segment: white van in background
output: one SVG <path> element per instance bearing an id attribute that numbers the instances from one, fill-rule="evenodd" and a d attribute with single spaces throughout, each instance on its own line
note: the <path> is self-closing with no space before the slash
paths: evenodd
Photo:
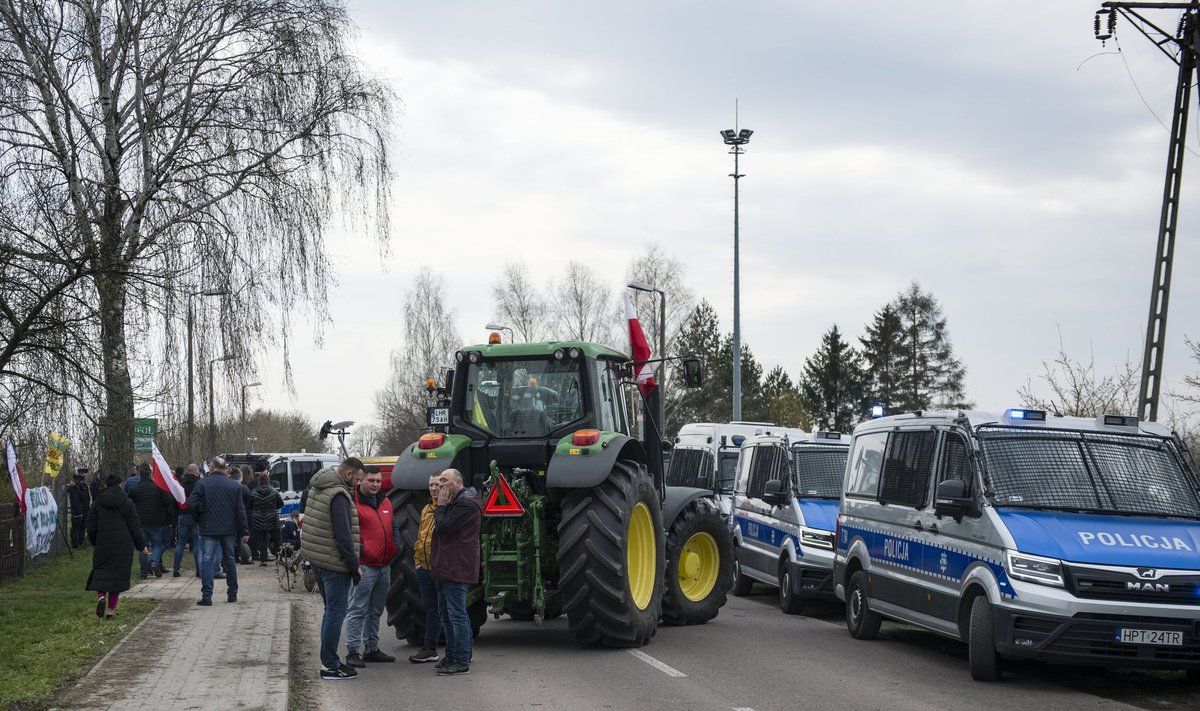
<path id="1" fill-rule="evenodd" d="M 694 423 L 684 425 L 676 436 L 666 477 L 667 486 L 693 487 L 713 491 L 724 517 L 730 516 L 733 489 L 742 444 L 751 437 L 785 430 L 771 423 L 757 422 L 732 422 L 728 423 Z"/>

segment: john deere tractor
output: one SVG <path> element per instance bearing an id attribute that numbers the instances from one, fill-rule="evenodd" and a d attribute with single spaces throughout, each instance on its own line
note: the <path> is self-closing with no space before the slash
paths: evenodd
<path id="1" fill-rule="evenodd" d="M 682 625 L 704 623 L 717 615 L 732 581 L 732 546 L 728 529 L 709 490 L 663 486 L 660 428 L 653 419 L 646 423 L 646 442 L 630 436 L 627 393 L 633 393 L 629 356 L 603 346 L 584 342 L 470 345 L 457 353 L 455 367 L 445 373 L 439 401 L 429 412 L 431 431 L 401 454 L 392 472 L 392 500 L 402 528 L 402 548 L 393 568 L 387 616 L 398 637 L 419 644 L 423 635 L 424 619 L 411 554 L 430 476 L 452 466 L 480 491 L 484 504 L 481 583 L 469 592 L 468 602 L 476 632 L 490 614 L 540 621 L 565 613 L 572 633 L 583 643 L 625 647 L 644 646 L 655 633 L 659 621 Z M 699 383 L 698 361 L 684 361 L 687 379 Z"/>

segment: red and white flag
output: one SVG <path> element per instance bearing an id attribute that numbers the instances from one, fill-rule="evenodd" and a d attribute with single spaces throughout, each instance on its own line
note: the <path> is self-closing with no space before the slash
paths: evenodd
<path id="1" fill-rule="evenodd" d="M 184 507 L 186 503 L 186 496 L 183 488 L 159 450 L 156 443 L 152 441 L 151 459 L 152 475 L 153 481 L 157 487 L 171 494 L 180 506 Z"/>
<path id="2" fill-rule="evenodd" d="M 13 442 L 10 438 L 7 442 L 7 465 L 11 480 L 11 483 L 23 516 L 26 510 L 26 486 L 20 469 Z"/>
<path id="3" fill-rule="evenodd" d="M 643 396 L 647 398 L 656 386 L 656 383 L 651 365 L 647 362 L 651 356 L 651 351 L 628 293 L 624 295 L 625 308 L 629 331 L 631 352 L 636 382 Z"/>

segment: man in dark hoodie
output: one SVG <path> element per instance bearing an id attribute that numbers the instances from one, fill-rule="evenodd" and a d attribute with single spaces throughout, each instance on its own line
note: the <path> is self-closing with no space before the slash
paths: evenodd
<path id="1" fill-rule="evenodd" d="M 437 664 L 437 674 L 442 675 L 468 674 L 472 654 L 473 640 L 472 629 L 466 606 L 467 587 L 478 582 L 480 569 L 480 534 L 482 503 L 480 495 L 473 487 L 465 487 L 460 471 L 447 468 L 439 477 L 439 489 L 430 556 L 430 567 L 437 591 L 439 616 L 446 636 L 445 658 Z"/>
<path id="2" fill-rule="evenodd" d="M 279 526 L 279 510 L 284 505 L 280 492 L 271 486 L 268 473 L 264 471 L 258 474 L 258 485 L 251 493 L 251 503 L 252 557 L 260 561 L 262 567 L 275 558 L 267 552 L 273 536 L 278 536 Z"/>
<path id="3" fill-rule="evenodd" d="M 321 627 L 320 656 L 321 665 L 320 675 L 323 680 L 347 680 L 357 677 L 356 670 L 339 659 L 338 650 L 351 587 L 361 581 L 359 554 L 359 523 L 351 487 L 365 469 L 359 458 L 349 457 L 336 467 L 326 467 L 312 477 L 304 509 L 304 525 L 300 552 L 311 564 L 324 599 L 324 614 Z"/>
<path id="4" fill-rule="evenodd" d="M 180 577 L 180 570 L 186 544 L 191 545 L 195 566 L 195 577 L 201 577 L 201 559 L 199 529 L 195 518 L 186 507 L 179 512 L 177 523 L 177 540 L 173 564 L 173 577 Z M 200 477 L 199 467 L 193 463 L 188 466 L 181 479 L 181 483 L 185 493 L 185 497 L 190 497 L 193 490 Z"/>
<path id="5" fill-rule="evenodd" d="M 163 572 L 162 561 L 163 553 L 166 547 L 177 504 L 171 495 L 156 485 L 151 475 L 149 465 L 142 463 L 138 468 L 140 479 L 138 484 L 128 493 L 129 499 L 133 502 L 142 531 L 142 535 L 152 550 L 151 556 L 139 553 L 139 565 L 142 578 L 146 578 L 150 573 L 160 578 Z"/>

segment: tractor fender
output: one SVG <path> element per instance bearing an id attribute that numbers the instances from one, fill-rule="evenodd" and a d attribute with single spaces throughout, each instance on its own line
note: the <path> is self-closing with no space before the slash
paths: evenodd
<path id="1" fill-rule="evenodd" d="M 546 472 L 546 487 L 563 489 L 587 488 L 598 485 L 608 477 L 618 459 L 633 460 L 645 466 L 647 458 L 640 442 L 623 434 L 612 432 L 602 432 L 599 442 L 591 446 L 577 447 L 572 444 L 572 434 L 562 438 L 550 460 Z"/>
<path id="2" fill-rule="evenodd" d="M 430 476 L 454 465 L 459 459 L 458 455 L 470 445 L 471 439 L 465 435 L 449 434 L 442 445 L 435 449 L 427 450 L 417 449 L 417 442 L 410 445 L 397 459 L 391 476 L 393 490 L 426 490 Z"/>
<path id="3" fill-rule="evenodd" d="M 675 519 L 689 503 L 700 498 L 713 497 L 712 491 L 707 489 L 688 487 L 669 487 L 665 491 L 665 497 L 662 507 L 664 529 L 669 530 Z"/>

